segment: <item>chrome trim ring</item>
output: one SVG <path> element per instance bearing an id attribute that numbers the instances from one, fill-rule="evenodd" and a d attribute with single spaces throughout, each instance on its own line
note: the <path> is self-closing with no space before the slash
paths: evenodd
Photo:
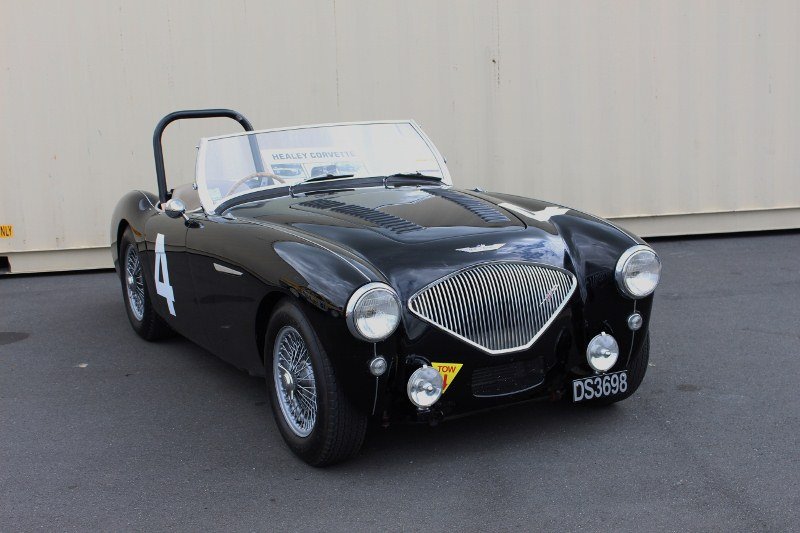
<path id="1" fill-rule="evenodd" d="M 124 278 L 129 306 L 133 314 L 137 321 L 143 321 L 145 301 L 144 283 L 141 262 L 137 251 L 135 245 L 131 244 L 127 248 L 125 256 L 125 267 Z"/>
<path id="2" fill-rule="evenodd" d="M 398 307 L 398 311 L 402 314 L 402 308 L 399 297 L 392 287 L 387 284 L 379 282 L 372 282 L 364 285 L 357 289 L 349 299 L 347 303 L 345 314 L 347 326 L 351 333 L 358 339 L 373 343 L 384 340 L 393 334 L 399 325 L 400 319 L 392 331 L 383 337 L 371 339 L 363 336 L 356 326 L 353 314 L 356 306 L 362 297 L 375 290 L 381 289 L 390 292 L 393 296 Z"/>
<path id="3" fill-rule="evenodd" d="M 273 352 L 273 377 L 278 403 L 284 419 L 294 434 L 302 438 L 309 436 L 314 428 L 318 411 L 316 382 L 309 350 L 301 334 L 293 326 L 284 326 L 278 333 L 275 342 Z"/>
<path id="4" fill-rule="evenodd" d="M 637 245 L 627 249 L 620 257 L 615 267 L 615 279 L 618 287 L 621 293 L 628 298 L 635 299 L 645 298 L 654 292 L 658 284 L 649 293 L 639 296 L 634 295 L 629 292 L 624 281 L 624 267 L 628 260 L 635 254 L 642 251 L 652 252 L 660 266 L 661 263 L 660 258 L 653 248 L 646 245 Z"/>

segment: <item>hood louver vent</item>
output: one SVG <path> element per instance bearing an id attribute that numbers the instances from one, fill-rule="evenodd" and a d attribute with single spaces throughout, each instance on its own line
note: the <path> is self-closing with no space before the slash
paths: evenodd
<path id="1" fill-rule="evenodd" d="M 361 219 L 396 233 L 404 233 L 424 229 L 423 227 L 405 219 L 371 208 L 360 206 L 347 204 L 333 200 L 321 199 L 302 202 L 298 205 L 315 209 L 327 210 Z"/>
<path id="2" fill-rule="evenodd" d="M 346 205 L 341 202 L 325 199 L 316 199 L 299 203 L 299 205 L 315 209 L 328 209 L 339 206 Z"/>
<path id="3" fill-rule="evenodd" d="M 423 189 L 429 194 L 443 198 L 453 202 L 473 213 L 487 223 L 502 222 L 508 222 L 509 218 L 488 203 L 473 197 L 455 191 L 444 189 Z"/>

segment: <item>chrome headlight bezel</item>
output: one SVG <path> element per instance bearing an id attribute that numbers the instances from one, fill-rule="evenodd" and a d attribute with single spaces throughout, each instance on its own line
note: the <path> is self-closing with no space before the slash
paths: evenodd
<path id="1" fill-rule="evenodd" d="M 618 287 L 622 294 L 627 297 L 633 299 L 639 299 L 644 298 L 652 294 L 655 290 L 660 282 L 661 264 L 659 256 L 651 247 L 644 245 L 636 245 L 626 250 L 620 257 L 615 268 L 615 279 Z M 648 292 L 639 294 L 631 290 L 627 283 L 627 269 L 630 264 L 630 260 L 635 256 L 642 253 L 651 254 L 653 257 L 658 267 L 658 278 L 653 286 Z"/>
<path id="2" fill-rule="evenodd" d="M 357 289 L 349 299 L 347 304 L 345 313 L 347 325 L 351 333 L 358 339 L 373 343 L 384 340 L 393 334 L 397 329 L 401 321 L 402 308 L 399 297 L 393 288 L 385 283 L 377 282 L 371 282 Z M 358 328 L 358 307 L 365 297 L 372 295 L 378 291 L 386 293 L 391 299 L 397 307 L 397 321 L 388 333 L 379 337 L 370 337 Z"/>

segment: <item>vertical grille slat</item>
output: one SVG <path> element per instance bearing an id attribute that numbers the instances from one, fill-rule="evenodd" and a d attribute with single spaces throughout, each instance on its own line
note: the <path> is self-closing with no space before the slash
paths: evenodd
<path id="1" fill-rule="evenodd" d="M 477 265 L 442 278 L 412 296 L 407 306 L 416 316 L 461 339 L 492 354 L 521 350 L 530 347 L 569 300 L 576 287 L 576 278 L 570 273 L 559 268 L 534 263 L 512 262 L 498 262 Z"/>
<path id="2" fill-rule="evenodd" d="M 515 310 L 514 323 L 513 327 L 515 332 L 515 345 L 523 345 L 527 339 L 524 338 L 526 314 L 528 310 L 527 301 L 522 295 L 522 291 L 520 290 L 513 293 L 515 297 Z M 523 283 L 523 276 L 520 275 L 520 268 L 516 265 L 510 264 L 505 267 L 509 270 L 513 281 L 513 285 L 522 289 Z"/>
<path id="3" fill-rule="evenodd" d="M 474 335 L 476 331 L 473 327 L 469 319 L 471 315 L 467 305 L 468 297 L 468 293 L 463 283 L 463 280 L 459 278 L 454 278 L 454 287 L 458 304 L 457 308 L 460 314 L 460 320 L 462 327 L 461 331 L 464 331 L 466 336 L 470 337 Z"/>

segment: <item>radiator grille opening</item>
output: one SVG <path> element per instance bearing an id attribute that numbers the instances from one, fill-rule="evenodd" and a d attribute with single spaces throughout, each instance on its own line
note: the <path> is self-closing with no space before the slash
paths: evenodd
<path id="1" fill-rule="evenodd" d="M 557 316 L 570 299 L 577 285 L 575 277 L 568 271 L 547 265 L 518 262 L 498 262 L 482 264 L 462 270 L 438 280 L 411 297 L 408 304 L 411 312 L 423 320 L 460 339 L 491 354 L 500 354 L 529 348 Z"/>

